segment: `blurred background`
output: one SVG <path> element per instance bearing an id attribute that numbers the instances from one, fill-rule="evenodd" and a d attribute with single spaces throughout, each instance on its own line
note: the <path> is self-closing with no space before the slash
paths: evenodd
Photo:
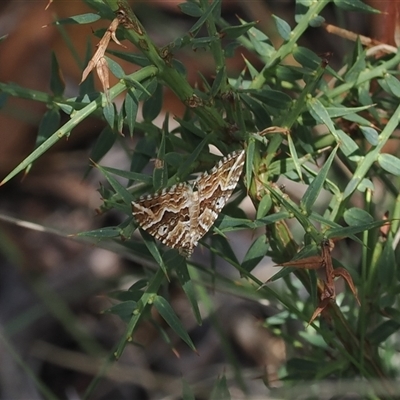
<path id="1" fill-rule="evenodd" d="M 114 211 L 98 216 L 95 211 L 103 203 L 97 190 L 104 177 L 95 169 L 83 180 L 89 161 L 90 148 L 106 124 L 100 119 L 88 118 L 35 163 L 27 176 L 20 175 L 0 188 L 0 335 L 4 340 L 0 340 L 0 399 L 39 399 L 44 397 L 33 380 L 38 379 L 59 398 L 78 399 L 98 372 L 102 364 L 98 354 L 108 355 L 124 333 L 125 325 L 119 318 L 101 312 L 113 305 L 106 293 L 128 287 L 147 274 L 140 263 L 111 251 L 67 237 L 68 234 L 119 224 L 124 217 Z M 143 323 L 134 339 L 138 345 L 127 346 L 121 360 L 109 369 L 92 396 L 97 399 L 171 399 L 180 397 L 182 376 L 190 382 L 196 382 L 205 400 L 215 380 L 231 357 L 249 370 L 249 394 L 265 399 L 265 382 L 278 387 L 277 371 L 287 357 L 283 341 L 261 326 L 263 320 L 276 312 L 274 306 L 215 292 L 215 315 L 206 315 L 202 326 L 198 327 L 180 287 L 172 283 L 166 289 L 174 307 L 197 346 L 199 356 L 177 340 L 176 345 L 180 358 L 173 355 L 155 327 L 149 323 Z M 54 26 L 52 21 L 92 11 L 83 1 L 54 1 L 46 11 L 47 1 L 4 1 L 0 2 L 0 82 L 13 82 L 23 87 L 48 93 L 52 51 L 56 56 L 65 80 L 67 97 L 77 96 L 88 42 L 94 47 L 99 40 L 92 32 L 108 26 L 108 21 L 100 20 L 91 24 Z M 0 97 L 0 177 L 4 177 L 33 150 L 41 120 L 46 110 L 45 104 L 12 97 Z M 132 7 L 153 40 L 161 47 L 186 31 L 194 21 L 181 13 L 175 1 L 132 2 Z M 294 27 L 294 2 L 289 0 L 263 1 L 223 1 L 225 20 L 236 22 L 238 16 L 248 21 L 258 20 L 257 27 L 270 37 L 275 46 L 281 44 L 270 15 L 274 13 Z M 333 10 L 325 9 L 325 21 L 394 45 L 397 11 L 396 2 L 368 1 L 371 6 L 390 11 L 380 16 L 346 13 L 346 20 L 339 20 Z M 318 54 L 332 52 L 331 65 L 335 68 L 352 44 L 319 28 L 309 30 L 301 43 Z M 198 71 L 210 79 L 214 69 L 211 56 L 202 50 L 196 52 L 186 49 L 173 54 L 186 66 L 191 86 L 199 81 Z M 121 147 L 115 146 L 100 163 L 117 168 L 128 167 L 129 161 Z M 239 48 L 229 62 L 229 74 L 236 76 L 244 67 L 242 53 L 256 65 L 255 57 Z M 185 109 L 171 92 L 166 91 L 163 112 L 181 116 Z M 244 237 L 236 237 L 239 258 L 243 257 L 252 234 L 243 233 Z M 259 279 L 266 280 L 274 272 L 267 259 L 257 268 Z M 236 382 L 231 389 L 238 399 L 243 395 L 240 382 Z M 126 73 L 134 72 L 132 65 L 118 60 Z M 246 213 L 254 212 L 250 204 L 243 203 Z M 238 272 L 229 270 L 226 275 L 238 279 Z M 128 146 L 134 147 L 136 141 L 127 135 Z M 132 53 L 138 51 L 130 44 L 124 43 Z M 230 344 L 228 352 L 221 338 Z M 215 320 L 221 330 L 216 331 Z M 204 256 L 198 249 L 197 257 Z M 120 50 L 114 43 L 110 47 Z M 97 88 L 101 88 L 96 76 Z"/>

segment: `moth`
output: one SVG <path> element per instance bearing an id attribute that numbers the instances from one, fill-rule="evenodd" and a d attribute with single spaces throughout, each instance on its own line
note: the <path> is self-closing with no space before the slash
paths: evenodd
<path id="1" fill-rule="evenodd" d="M 140 197 L 138 201 L 132 201 L 132 213 L 140 227 L 169 247 L 175 248 L 186 257 L 190 257 L 199 240 L 209 231 L 234 190 L 242 173 L 245 159 L 245 150 L 240 150 L 223 157 L 211 170 L 200 175 L 195 181 L 180 183 L 152 194 Z"/>

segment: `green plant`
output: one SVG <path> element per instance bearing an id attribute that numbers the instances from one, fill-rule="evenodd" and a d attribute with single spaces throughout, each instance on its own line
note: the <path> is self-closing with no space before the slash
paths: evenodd
<path id="1" fill-rule="evenodd" d="M 120 81 L 113 88 L 107 89 L 107 79 L 102 80 L 106 95 L 93 94 L 93 87 L 83 84 L 81 98 L 65 99 L 56 58 L 53 59 L 52 95 L 30 91 L 13 85 L 1 83 L 0 90 L 5 93 L 44 102 L 50 107 L 43 120 L 49 120 L 62 111 L 70 115 L 69 121 L 54 132 L 52 126 L 38 138 L 36 149 L 4 179 L 3 184 L 28 167 L 41 155 L 89 115 L 102 113 L 109 126 L 100 135 L 91 155 L 92 160 L 99 161 L 115 142 L 124 125 L 132 136 L 135 130 L 143 132 L 134 150 L 130 151 L 131 167 L 128 171 L 97 165 L 111 185 L 100 190 L 104 201 L 101 213 L 115 208 L 128 216 L 121 225 L 76 235 L 94 240 L 114 241 L 122 248 L 156 266 L 145 281 L 139 281 L 127 291 L 112 293 L 121 302 L 109 310 L 127 321 L 126 332 L 109 361 L 119 358 L 142 320 L 147 318 L 150 307 L 154 306 L 171 328 L 195 351 L 194 345 L 160 288 L 174 275 L 186 294 L 198 323 L 201 319 L 198 303 L 210 304 L 205 287 L 212 286 L 255 299 L 267 299 L 283 306 L 281 321 L 296 319 L 306 326 L 316 309 L 324 314 L 300 334 L 303 348 L 308 350 L 303 360 L 296 358 L 289 361 L 283 374 L 289 385 L 300 379 L 361 378 L 379 383 L 370 389 L 369 396 L 397 397 L 389 379 L 396 374 L 393 346 L 388 339 L 397 336 L 400 325 L 397 296 L 399 279 L 397 234 L 400 214 L 398 182 L 400 159 L 383 151 L 384 145 L 393 138 L 400 116 L 400 84 L 396 76 L 400 53 L 389 55 L 382 59 L 371 58 L 358 40 L 340 72 L 333 71 L 327 60 L 298 45 L 298 41 L 309 26 L 318 27 L 324 22 L 320 14 L 330 1 L 297 1 L 297 25 L 292 29 L 283 19 L 273 16 L 283 44 L 276 50 L 268 38 L 251 22 L 239 21 L 237 26 L 231 26 L 221 17 L 221 1 L 189 1 L 181 5 L 181 11 L 197 19 L 187 33 L 161 49 L 157 48 L 125 1 L 86 1 L 105 19 L 118 20 L 118 33 L 136 45 L 142 54 L 137 56 L 123 50 L 109 53 L 142 67 L 136 72 L 127 76 L 116 61 L 106 58 L 105 65 Z M 241 147 L 247 148 L 245 170 L 238 197 L 223 211 L 203 245 L 209 248 L 211 264 L 220 256 L 241 274 L 241 287 L 210 269 L 161 246 L 144 232 L 141 239 L 130 239 L 137 226 L 131 214 L 131 201 L 146 192 L 151 192 L 187 179 L 189 173 L 207 170 L 215 161 L 207 146 L 214 145 L 224 154 Z M 324 295 L 324 278 L 319 280 L 307 261 L 321 253 L 321 243 L 329 239 L 339 239 L 336 247 L 346 254 L 345 237 L 359 244 L 360 265 L 351 265 L 349 257 L 333 261 L 333 266 L 343 264 L 353 278 L 361 305 L 347 291 L 341 307 L 336 304 L 334 294 Z M 203 90 L 191 88 L 185 77 L 185 67 L 174 58 L 173 51 L 185 47 L 204 48 L 212 53 L 215 64 L 215 78 L 212 83 L 203 78 Z M 163 87 L 170 88 L 187 108 L 176 129 L 169 129 L 167 115 L 161 129 L 152 122 L 162 109 Z M 277 264 L 295 265 L 290 260 L 303 260 L 302 268 L 283 268 L 271 280 L 283 279 L 284 284 L 279 290 L 259 281 L 251 272 L 266 254 Z M 238 260 L 224 233 L 232 231 L 262 228 L 264 233 L 255 238 L 242 261 Z M 259 71 L 247 58 L 242 73 L 234 77 L 228 76 L 226 60 L 233 48 L 241 45 L 264 65 Z M 275 182 L 282 175 L 289 181 L 300 183 L 307 190 L 299 203 L 291 199 Z M 375 11 L 360 1 L 334 0 L 337 8 L 371 12 Z M 238 206 L 247 193 L 256 209 L 256 219 L 249 219 Z M 153 157 L 163 161 L 150 176 L 142 171 Z M 345 131 L 346 122 L 354 123 L 360 136 L 355 140 Z M 111 101 L 122 92 L 126 93 L 123 107 L 118 111 Z M 295 236 L 289 223 L 294 218 L 304 230 Z M 217 381 L 216 397 L 226 392 L 226 380 Z M 389 213 L 389 224 L 385 235 L 380 231 L 386 209 Z M 277 329 L 292 347 L 298 337 Z M 136 120 L 139 101 L 143 101 L 143 123 Z M 97 16 L 90 14 L 75 19 L 80 23 L 92 21 Z M 298 62 L 297 67 L 284 64 L 289 53 Z M 118 182 L 115 175 L 129 179 L 127 188 Z M 353 206 L 355 196 L 362 199 L 363 208 Z M 326 129 L 319 135 L 314 130 L 315 125 L 323 125 Z M 310 297 L 303 301 L 300 292 L 304 287 Z M 88 396 L 99 379 L 100 374 L 86 391 Z M 315 204 L 324 190 L 328 199 Z M 385 188 L 379 193 L 377 182 Z M 375 198 L 388 207 L 383 209 Z M 273 319 L 264 322 L 271 327 Z M 319 266 L 325 267 L 326 257 Z M 224 46 L 221 38 L 229 40 Z"/>

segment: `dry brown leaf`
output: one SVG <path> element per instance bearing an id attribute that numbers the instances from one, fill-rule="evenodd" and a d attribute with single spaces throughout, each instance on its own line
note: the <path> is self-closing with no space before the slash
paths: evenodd
<path id="1" fill-rule="evenodd" d="M 95 53 L 84 70 L 82 76 L 81 83 L 85 80 L 91 71 L 95 68 L 102 85 L 104 93 L 106 94 L 108 101 L 109 78 L 109 69 L 105 56 L 104 58 L 105 52 L 111 39 L 120 46 L 125 47 L 120 43 L 116 37 L 115 33 L 119 24 L 119 19 L 115 18 L 111 23 L 107 30 L 97 45 L 97 49 Z"/>
<path id="2" fill-rule="evenodd" d="M 322 267 L 323 265 L 324 260 L 322 256 L 311 256 L 306 258 L 298 259 L 275 265 L 277 266 L 292 267 L 306 269 L 318 269 Z"/>
<path id="3" fill-rule="evenodd" d="M 320 291 L 319 298 L 319 303 L 310 320 L 309 324 L 311 324 L 322 311 L 328 306 L 330 302 L 335 300 L 336 296 L 334 281 L 334 278 L 341 277 L 346 281 L 360 306 L 360 302 L 352 278 L 348 271 L 343 268 L 334 269 L 333 266 L 331 253 L 334 247 L 334 242 L 331 240 L 325 240 L 321 243 L 322 253 L 320 256 L 312 256 L 279 264 L 281 266 L 315 270 L 319 269 L 323 269 L 325 274 L 325 278 L 323 281 L 323 287 Z"/>
<path id="4" fill-rule="evenodd" d="M 352 292 L 358 304 L 361 305 L 358 297 L 357 292 L 352 279 L 351 276 L 348 271 L 343 268 L 339 267 L 341 268 L 336 268 L 334 271 L 334 276 L 337 277 L 341 277 L 346 281 Z"/>
<path id="5" fill-rule="evenodd" d="M 332 299 L 326 298 L 320 302 L 318 306 L 314 312 L 308 324 L 309 325 L 321 314 L 328 305 Z"/>

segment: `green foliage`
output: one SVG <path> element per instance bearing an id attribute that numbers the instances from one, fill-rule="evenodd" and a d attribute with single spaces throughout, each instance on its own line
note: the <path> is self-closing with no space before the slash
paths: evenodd
<path id="1" fill-rule="evenodd" d="M 297 338 L 281 332 L 289 347 L 299 340 L 308 357 L 290 359 L 281 375 L 287 388 L 300 379 L 321 380 L 353 376 L 368 380 L 390 378 L 393 369 L 397 369 L 396 354 L 388 350 L 387 339 L 399 339 L 400 319 L 397 296 L 400 276 L 397 233 L 399 228 L 400 206 L 399 182 L 400 158 L 384 152 L 384 146 L 392 139 L 400 117 L 398 102 L 400 87 L 396 74 L 400 53 L 379 60 L 368 56 L 358 42 L 337 72 L 309 49 L 298 46 L 298 41 L 310 26 L 319 26 L 323 19 L 319 15 L 330 1 L 297 1 L 296 24 L 293 28 L 278 16 L 272 16 L 283 42 L 277 49 L 255 23 L 240 20 L 238 25 L 230 26 L 221 17 L 221 1 L 189 1 L 179 6 L 182 12 L 195 19 L 191 29 L 162 49 L 157 48 L 125 1 L 88 2 L 99 14 L 112 16 L 119 6 L 130 23 L 119 25 L 126 40 L 132 42 L 143 54 L 134 56 L 127 51 L 109 51 L 108 67 L 120 81 L 105 94 L 86 91 L 76 98 L 65 98 L 61 71 L 56 58 L 52 59 L 51 94 L 41 93 L 11 84 L 0 83 L 2 94 L 43 102 L 49 107 L 41 122 L 35 150 L 3 179 L 4 184 L 27 168 L 58 141 L 68 136 L 83 119 L 94 114 L 108 122 L 91 150 L 91 159 L 97 164 L 119 138 L 122 128 L 138 140 L 135 149 L 129 152 L 130 167 L 128 171 L 96 165 L 107 179 L 109 186 L 100 190 L 104 199 L 103 212 L 116 208 L 126 215 L 126 221 L 119 226 L 80 233 L 76 236 L 117 243 L 120 247 L 135 254 L 156 268 L 141 285 L 110 295 L 120 302 L 106 311 L 117 315 L 128 324 L 115 353 L 118 360 L 141 320 L 150 317 L 149 309 L 154 306 L 169 327 L 194 351 L 195 346 L 165 294 L 160 294 L 163 285 L 176 278 L 187 297 L 197 323 L 202 323 L 199 304 L 203 288 L 212 285 L 248 298 L 262 298 L 278 305 L 281 324 L 296 318 L 304 329 Z M 209 169 L 218 160 L 208 150 L 212 144 L 225 154 L 244 147 L 247 155 L 242 182 L 238 186 L 238 198 L 225 208 L 210 232 L 201 242 L 213 255 L 199 263 L 184 259 L 176 250 L 167 249 L 146 232 L 131 237 L 137 225 L 131 215 L 131 202 L 140 195 L 189 179 L 191 174 Z M 271 279 L 283 281 L 278 292 L 263 284 L 251 273 L 266 255 L 278 264 L 319 254 L 321 241 L 335 238 L 339 249 L 346 248 L 343 239 L 349 238 L 357 248 L 361 259 L 355 266 L 349 257 L 334 261 L 348 269 L 358 290 L 361 308 L 347 289 L 340 307 L 334 302 L 327 307 L 328 314 L 307 325 L 318 301 L 318 280 L 314 272 L 285 267 Z M 173 51 L 181 48 L 209 50 L 215 60 L 214 82 L 204 79 L 204 90 L 191 88 L 181 67 L 176 68 Z M 170 130 L 167 115 L 161 128 L 155 122 L 162 112 L 164 88 L 171 89 L 186 108 L 184 115 L 176 118 L 179 127 Z M 235 231 L 259 229 L 240 261 L 225 234 Z M 237 75 L 227 73 L 226 58 L 237 45 L 253 54 L 252 62 L 244 58 L 243 71 Z M 241 286 L 206 268 L 214 263 L 216 257 L 222 258 L 240 273 Z M 376 12 L 359 0 L 333 0 L 333 4 L 343 10 Z M 225 376 L 217 379 L 210 398 L 229 398 L 229 388 Z M 247 193 L 256 209 L 255 221 L 245 215 L 238 205 Z M 57 22 L 82 24 L 96 21 L 98 14 L 85 14 Z M 127 75 L 118 63 L 118 58 L 141 67 L 137 72 Z M 152 175 L 142 172 L 152 158 L 163 161 Z M 380 233 L 382 215 L 389 210 L 390 224 L 386 235 Z M 183 380 L 183 398 L 194 398 L 191 386 Z M 291 188 L 292 182 L 302 186 L 304 194 L 301 200 Z M 112 101 L 124 92 L 125 97 L 122 108 L 117 109 Z M 286 178 L 287 194 L 275 184 L 279 177 Z M 347 131 L 348 121 L 357 126 L 358 137 Z M 60 110 L 71 116 L 60 128 Z M 292 66 L 285 61 L 290 53 L 299 64 Z M 290 220 L 295 220 L 302 230 L 294 232 Z M 116 176 L 127 178 L 128 185 L 120 183 Z M 161 330 L 169 344 L 169 331 Z M 303 288 L 309 293 L 306 299 L 300 294 Z M 318 134 L 313 128 L 318 125 L 324 127 Z M 143 120 L 138 119 L 140 101 Z"/>

